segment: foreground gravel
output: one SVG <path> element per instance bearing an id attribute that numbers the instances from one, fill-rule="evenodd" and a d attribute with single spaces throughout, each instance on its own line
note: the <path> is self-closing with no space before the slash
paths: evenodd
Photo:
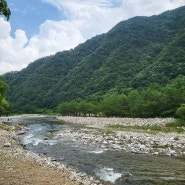
<path id="1" fill-rule="evenodd" d="M 17 137 L 17 133 L 14 131 L 8 131 L 0 129 L 0 141 L 1 139 L 0 146 L 0 185 L 18 185 L 22 184 L 31 185 L 43 185 L 47 184 L 52 185 L 99 185 L 107 184 L 99 181 L 95 180 L 91 177 L 90 177 L 83 173 L 77 172 L 74 169 L 68 168 L 64 165 L 56 161 L 50 157 L 47 157 L 43 155 L 39 155 L 30 151 L 24 149 L 19 143 Z"/>

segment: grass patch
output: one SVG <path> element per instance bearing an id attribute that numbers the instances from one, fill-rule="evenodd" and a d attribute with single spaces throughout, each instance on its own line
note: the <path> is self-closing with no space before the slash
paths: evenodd
<path id="1" fill-rule="evenodd" d="M 109 135 L 110 134 L 114 134 L 115 132 L 109 129 L 105 131 L 106 132 L 104 133 Z"/>
<path id="2" fill-rule="evenodd" d="M 159 132 L 169 133 L 172 132 L 182 133 L 185 132 L 185 131 L 182 127 L 174 126 L 175 125 L 171 126 L 167 125 L 163 126 L 155 125 L 139 126 L 138 125 L 132 126 L 126 126 L 117 124 L 115 125 L 110 125 L 108 126 L 109 128 L 121 131 L 129 131 L 140 132 L 144 132 L 152 134 L 157 134 Z"/>
<path id="3" fill-rule="evenodd" d="M 166 127 L 181 127 L 185 126 L 185 120 L 176 120 L 175 122 L 171 122 L 166 124 Z"/>
<path id="4" fill-rule="evenodd" d="M 102 129 L 99 128 L 95 130 L 97 130 L 97 131 L 103 134 L 108 134 L 106 135 L 115 134 L 115 131 L 114 131 L 110 129 Z"/>

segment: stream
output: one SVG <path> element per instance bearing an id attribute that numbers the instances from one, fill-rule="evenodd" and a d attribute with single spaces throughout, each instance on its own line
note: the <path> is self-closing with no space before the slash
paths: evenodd
<path id="1" fill-rule="evenodd" d="M 55 159 L 55 160 L 64 164 L 68 167 L 71 167 L 76 170 L 93 177 L 102 181 L 107 181 L 113 184 L 118 185 L 181 185 L 185 184 L 185 158 L 164 156 L 158 156 L 146 154 L 135 154 L 119 150 L 104 150 L 98 146 L 83 145 L 85 144 L 80 141 L 75 141 L 69 137 L 59 138 L 55 136 L 58 131 L 68 132 L 67 131 L 76 129 L 77 125 L 63 123 L 62 121 L 58 120 L 53 116 L 33 117 L 21 116 L 19 117 L 11 117 L 9 121 L 12 124 L 16 124 L 25 125 L 31 129 L 20 137 L 20 141 L 27 149 L 39 154 L 43 154 L 47 156 Z"/>

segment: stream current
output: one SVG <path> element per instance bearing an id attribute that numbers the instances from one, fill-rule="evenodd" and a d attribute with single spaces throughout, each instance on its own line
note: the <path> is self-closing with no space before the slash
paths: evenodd
<path id="1" fill-rule="evenodd" d="M 55 160 L 64 164 L 68 167 L 72 167 L 74 169 L 85 173 L 92 176 L 97 179 L 110 182 L 116 185 L 185 185 L 185 158 L 181 158 L 165 156 L 158 156 L 142 154 L 135 154 L 119 150 L 114 151 L 112 150 L 104 150 L 96 146 L 85 145 L 80 141 L 74 141 L 71 137 L 59 138 L 55 137 L 57 132 L 61 131 L 65 132 L 71 130 L 76 129 L 77 125 L 67 124 L 57 120 L 54 116 L 40 117 L 30 117 L 22 116 L 18 117 L 10 117 L 10 123 L 15 124 L 25 125 L 31 129 L 20 137 L 20 141 L 28 150 L 54 158 Z"/>

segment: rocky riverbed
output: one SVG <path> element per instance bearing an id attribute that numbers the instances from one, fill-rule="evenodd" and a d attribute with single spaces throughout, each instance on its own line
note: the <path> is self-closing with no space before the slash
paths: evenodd
<path id="1" fill-rule="evenodd" d="M 100 128 L 104 128 L 109 125 L 115 125 L 117 124 L 127 126 L 133 126 L 137 125 L 139 126 L 158 125 L 164 125 L 167 123 L 175 121 L 175 119 L 173 118 L 111 118 L 93 117 L 81 117 L 63 116 L 59 116 L 56 118 L 65 122 L 70 123 L 81 125 L 85 125 L 91 127 Z"/>
<path id="2" fill-rule="evenodd" d="M 141 132 L 142 133 L 137 132 L 127 131 L 116 131 L 111 134 L 101 133 L 103 132 L 93 128 L 97 128 L 106 129 L 110 125 L 118 125 L 116 124 L 127 126 L 133 126 L 137 125 L 141 126 L 156 125 L 164 126 L 167 123 L 175 120 L 172 118 L 167 118 L 163 119 L 157 118 L 146 119 L 120 118 L 100 118 L 78 117 L 70 117 L 66 116 L 57 118 L 63 121 L 68 122 L 79 125 L 79 124 L 84 125 L 91 128 L 73 130 L 65 132 L 62 131 L 57 134 L 57 138 L 68 137 L 72 138 L 74 142 L 78 140 L 82 141 L 84 144 L 91 145 L 98 145 L 104 150 L 125 150 L 126 152 L 130 152 L 140 154 L 168 155 L 171 156 L 185 156 L 185 133 L 180 134 L 176 133 L 164 133 L 160 132 L 158 133 L 152 134 Z"/>
<path id="3" fill-rule="evenodd" d="M 67 125 L 72 123 L 72 127 L 77 129 L 67 129 L 55 131 L 53 137 L 58 141 L 65 141 L 66 138 L 69 138 L 74 144 L 81 143 L 84 145 L 92 146 L 92 148 L 99 148 L 100 150 L 94 152 L 100 153 L 106 151 L 122 151 L 130 153 L 155 155 L 181 156 L 184 157 L 185 155 L 185 137 L 184 133 L 179 134 L 177 133 L 165 133 L 159 132 L 154 134 L 143 132 L 134 132 L 130 130 L 129 131 L 115 130 L 111 133 L 107 133 L 106 131 L 109 125 L 122 125 L 126 126 L 130 125 L 134 126 L 137 125 L 141 126 L 156 125 L 164 126 L 168 122 L 174 121 L 174 118 L 161 119 L 157 118 L 153 119 L 143 119 L 121 118 L 100 118 L 78 117 L 56 117 Z M 57 162 L 55 158 L 49 157 L 43 154 L 37 154 L 33 152 L 26 150 L 19 144 L 17 136 L 27 131 L 27 128 L 22 128 L 21 126 L 21 130 L 13 131 L 15 130 L 7 129 L 10 131 L 0 130 L 0 137 L 1 141 L 0 148 L 0 152 L 17 159 L 26 161 L 28 160 L 35 161 L 39 166 L 43 166 L 54 170 L 64 175 L 66 179 L 73 183 L 74 185 L 78 184 L 90 185 L 113 184 L 110 182 L 102 182 L 97 180 L 83 172 L 77 171 L 72 168 L 66 166 L 60 162 Z M 47 141 L 50 138 L 43 138 Z M 48 132 L 48 136 L 53 133 Z"/>
<path id="4" fill-rule="evenodd" d="M 107 183 L 101 183 L 100 181 L 96 180 L 92 177 L 87 176 L 85 173 L 78 172 L 71 168 L 67 167 L 63 164 L 58 162 L 54 159 L 50 157 L 48 157 L 44 155 L 40 155 L 30 151 L 24 149 L 20 144 L 18 140 L 18 135 L 22 134 L 27 131 L 27 127 L 21 127 L 17 130 L 13 130 L 11 126 L 7 126 L 1 123 L 0 133 L 0 158 L 2 157 L 1 156 L 5 156 L 7 157 L 3 157 L 3 162 L 2 164 L 0 159 L 0 168 L 1 170 L 1 164 L 6 165 L 6 160 L 7 162 L 7 166 L 5 167 L 10 167 L 9 165 L 10 161 L 16 160 L 20 161 L 22 167 L 22 163 L 26 163 L 23 165 L 25 169 L 30 160 L 31 161 L 35 162 L 38 166 L 36 168 L 34 173 L 38 173 L 40 174 L 40 178 L 36 184 L 40 185 L 40 182 L 42 182 L 44 177 L 43 178 L 39 166 L 46 168 L 45 171 L 48 168 L 53 170 L 55 170 L 51 172 L 57 175 L 57 173 L 59 178 L 61 178 L 61 181 L 58 179 L 53 179 L 52 185 L 55 181 L 57 184 L 76 185 L 102 185 Z M 20 178 L 21 174 L 20 175 L 18 170 L 16 173 L 19 177 L 12 180 L 16 183 L 15 184 L 17 185 L 18 181 L 20 182 Z M 9 183 L 7 179 L 1 174 L 1 180 L 2 180 L 6 181 L 7 185 Z M 27 179 L 27 183 L 30 184 L 33 183 Z M 14 163 L 12 168 L 10 169 L 15 168 L 15 164 Z M 6 172 L 5 176 L 7 176 L 8 172 Z M 24 177 L 27 178 L 25 174 L 24 173 Z M 30 165 L 29 167 L 27 168 L 31 169 Z M 28 177 L 31 174 L 27 174 Z M 34 165 L 32 164 L 31 164 L 32 167 Z M 11 172 L 14 174 L 14 171 Z M 60 177 L 62 176 L 64 179 Z M 46 174 L 47 176 L 47 171 Z"/>

